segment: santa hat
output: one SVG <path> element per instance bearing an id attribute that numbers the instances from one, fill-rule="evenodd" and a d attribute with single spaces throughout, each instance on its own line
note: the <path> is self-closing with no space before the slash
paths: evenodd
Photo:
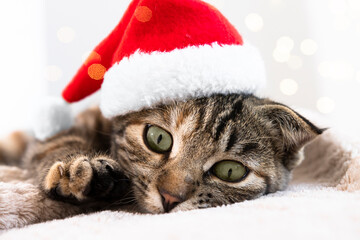
<path id="1" fill-rule="evenodd" d="M 184 100 L 188 98 L 206 96 L 216 93 L 230 94 L 244 91 L 253 92 L 265 85 L 265 72 L 262 59 L 256 48 L 244 41 L 239 33 L 219 11 L 212 6 L 200 0 L 133 0 L 119 23 L 115 28 L 92 52 L 63 92 L 63 97 L 68 104 L 79 101 L 101 89 L 100 108 L 105 117 L 109 118 L 172 100 Z"/>

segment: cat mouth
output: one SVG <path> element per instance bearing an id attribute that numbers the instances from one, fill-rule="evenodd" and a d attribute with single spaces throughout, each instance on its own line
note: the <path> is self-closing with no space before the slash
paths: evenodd
<path id="1" fill-rule="evenodd" d="M 143 213 L 158 214 L 162 214 L 173 213 L 182 211 L 186 211 L 198 209 L 202 209 L 212 207 L 209 203 L 198 204 L 198 202 L 195 202 L 190 199 L 181 199 L 177 198 L 166 192 L 157 190 L 153 191 L 147 193 L 146 197 L 137 195 L 137 202 L 139 207 Z"/>

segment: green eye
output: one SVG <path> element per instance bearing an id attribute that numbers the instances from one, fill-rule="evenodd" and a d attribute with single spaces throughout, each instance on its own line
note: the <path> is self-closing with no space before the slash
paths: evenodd
<path id="1" fill-rule="evenodd" d="M 224 160 L 213 165 L 211 169 L 211 171 L 215 176 L 224 181 L 231 182 L 237 182 L 241 180 L 247 175 L 248 171 L 246 167 L 240 163 L 236 161 Z"/>
<path id="2" fill-rule="evenodd" d="M 172 138 L 170 134 L 166 131 L 163 129 L 156 126 L 149 126 L 146 128 L 145 135 L 145 141 L 150 150 L 159 153 L 169 152 L 172 146 Z"/>

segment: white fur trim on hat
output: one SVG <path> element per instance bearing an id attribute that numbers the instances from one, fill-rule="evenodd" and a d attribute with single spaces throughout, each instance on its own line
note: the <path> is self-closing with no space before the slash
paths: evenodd
<path id="1" fill-rule="evenodd" d="M 206 96 L 216 93 L 238 93 L 242 91 L 253 92 L 265 86 L 266 81 L 264 63 L 257 49 L 248 43 L 241 45 L 219 45 L 215 43 L 211 45 L 205 45 L 198 47 L 188 47 L 184 49 L 177 49 L 170 52 L 154 52 L 149 54 L 137 52 L 128 58 L 124 58 L 118 63 L 113 65 L 105 75 L 104 81 L 102 86 L 100 107 L 104 116 L 109 118 L 129 112 L 138 110 L 171 100 L 183 100 L 192 97 L 199 97 Z"/>

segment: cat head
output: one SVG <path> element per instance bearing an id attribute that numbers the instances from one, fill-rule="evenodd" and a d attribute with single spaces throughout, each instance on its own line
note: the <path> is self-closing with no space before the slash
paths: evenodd
<path id="1" fill-rule="evenodd" d="M 291 171 L 302 161 L 301 152 L 302 147 L 322 132 L 310 122 L 286 106 L 267 99 L 262 99 L 246 94 L 232 94 L 228 95 L 218 95 L 161 105 L 117 117 L 113 121 L 114 135 L 113 133 L 112 153 L 119 161 L 126 175 L 132 180 L 135 197 L 138 204 L 143 212 L 158 213 L 211 207 L 253 199 L 262 195 L 284 189 L 289 181 Z"/>

